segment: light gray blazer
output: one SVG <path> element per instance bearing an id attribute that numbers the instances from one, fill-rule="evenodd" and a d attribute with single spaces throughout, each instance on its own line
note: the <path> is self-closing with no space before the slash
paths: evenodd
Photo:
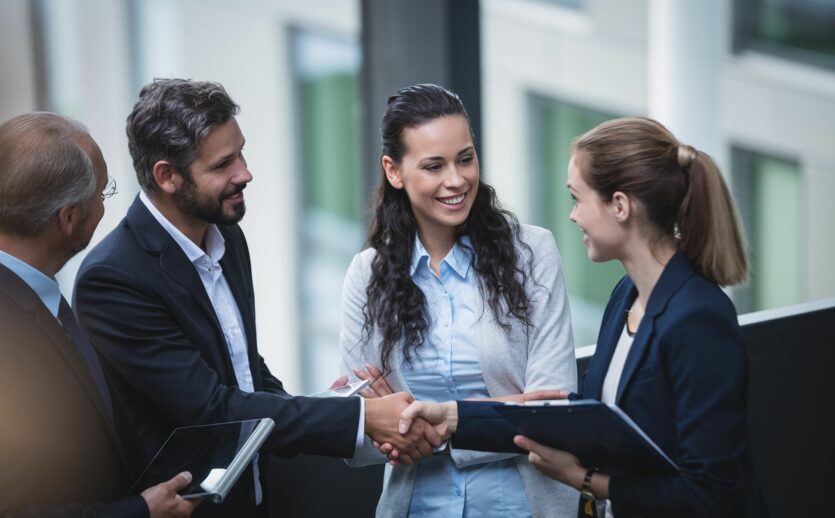
<path id="1" fill-rule="evenodd" d="M 526 289 L 532 304 L 531 320 L 534 326 L 527 337 L 522 325 L 509 318 L 512 327 L 509 334 L 502 330 L 485 301 L 483 316 L 472 330 L 477 336 L 479 360 L 485 383 L 491 397 L 514 394 L 541 389 L 560 389 L 575 391 L 577 377 L 569 308 L 561 262 L 552 234 L 546 229 L 522 224 L 520 237 L 533 250 L 533 261 Z M 364 368 L 366 362 L 379 367 L 380 334 L 376 327 L 367 343 L 362 340 L 363 308 L 366 303 L 366 289 L 371 276 L 371 264 L 375 254 L 374 249 L 367 249 L 355 256 L 347 272 L 343 286 L 340 343 L 342 359 L 341 373 L 354 380 L 353 368 Z M 524 455 L 505 454 L 452 449 L 452 461 L 460 468 L 514 457 L 534 517 L 576 517 L 579 495 L 576 490 L 546 477 L 535 470 Z M 417 465 L 386 465 L 383 491 L 377 509 L 377 517 L 407 517 Z M 365 446 L 357 450 L 353 459 L 347 459 L 348 465 L 359 466 L 386 462 L 386 458 L 375 449 L 366 436 Z M 391 368 L 387 381 L 394 391 L 407 391 L 408 387 L 400 369 L 403 359 L 401 347 L 392 353 Z M 522 267 L 527 270 L 528 251 L 517 245 Z"/>

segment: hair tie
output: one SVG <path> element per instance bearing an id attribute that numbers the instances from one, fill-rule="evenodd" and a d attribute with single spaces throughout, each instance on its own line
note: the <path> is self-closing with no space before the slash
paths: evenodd
<path id="1" fill-rule="evenodd" d="M 696 159 L 696 150 L 691 146 L 684 144 L 679 144 L 677 150 L 677 158 L 679 166 L 684 169 L 688 169 Z"/>

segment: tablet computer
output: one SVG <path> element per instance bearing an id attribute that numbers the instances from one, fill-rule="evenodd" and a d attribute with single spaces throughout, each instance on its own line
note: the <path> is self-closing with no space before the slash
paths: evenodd
<path id="1" fill-rule="evenodd" d="M 221 503 L 241 475 L 249 465 L 274 427 L 274 422 L 270 417 L 250 420 L 177 428 L 172 433 L 133 485 L 130 494 L 136 494 L 150 487 L 166 481 L 182 471 L 189 471 L 192 475 L 192 482 L 178 493 L 185 499 L 204 498 L 215 503 Z"/>

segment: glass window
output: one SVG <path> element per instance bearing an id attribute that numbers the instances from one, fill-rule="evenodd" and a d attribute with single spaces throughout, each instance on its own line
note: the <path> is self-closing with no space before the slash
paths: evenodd
<path id="1" fill-rule="evenodd" d="M 361 56 L 358 41 L 312 30 L 295 30 L 292 34 L 292 54 L 296 91 L 301 153 L 298 174 L 303 188 L 300 219 L 300 287 L 302 323 L 301 336 L 304 389 L 307 393 L 325 390 L 338 374 L 338 342 L 340 323 L 340 302 L 342 281 L 353 255 L 359 251 L 364 240 L 363 213 L 366 198 L 359 157 L 360 110 L 359 75 Z"/>
<path id="2" fill-rule="evenodd" d="M 740 313 L 795 304 L 804 301 L 802 268 L 803 238 L 802 182 L 799 165 L 793 161 L 737 148 L 733 151 L 734 169 L 734 184 L 741 214 L 749 241 L 750 273 L 750 284 L 734 291 L 737 308 Z"/>
<path id="3" fill-rule="evenodd" d="M 835 0 L 736 0 L 734 12 L 736 30 L 734 38 L 736 50 L 754 49 L 835 69 Z"/>
<path id="4" fill-rule="evenodd" d="M 572 140 L 600 123 L 618 115 L 557 100 L 532 95 L 530 100 L 534 165 L 535 169 L 532 199 L 535 210 L 535 222 L 553 232 L 563 262 L 572 313 L 575 343 L 579 347 L 596 342 L 603 311 L 612 289 L 625 272 L 618 262 L 594 263 L 588 259 L 587 251 L 582 242 L 582 234 L 574 223 L 569 220 L 572 202 L 565 185 L 567 168 L 570 157 L 570 145 Z"/>

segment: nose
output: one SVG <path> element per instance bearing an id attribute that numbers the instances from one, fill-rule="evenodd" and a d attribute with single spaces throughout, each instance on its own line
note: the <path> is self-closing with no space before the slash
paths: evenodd
<path id="1" fill-rule="evenodd" d="M 455 165 L 453 165 L 448 168 L 448 173 L 445 178 L 445 187 L 452 189 L 457 189 L 465 185 L 466 181 L 463 176 Z"/>
<path id="2" fill-rule="evenodd" d="M 234 183 L 239 185 L 242 184 L 246 184 L 253 180 L 253 176 L 246 164 L 242 162 L 235 176 Z"/>
<path id="3" fill-rule="evenodd" d="M 569 218 L 572 222 L 577 223 L 576 216 L 575 214 L 577 209 L 576 205 L 573 205 L 571 211 L 569 215 Z"/>

